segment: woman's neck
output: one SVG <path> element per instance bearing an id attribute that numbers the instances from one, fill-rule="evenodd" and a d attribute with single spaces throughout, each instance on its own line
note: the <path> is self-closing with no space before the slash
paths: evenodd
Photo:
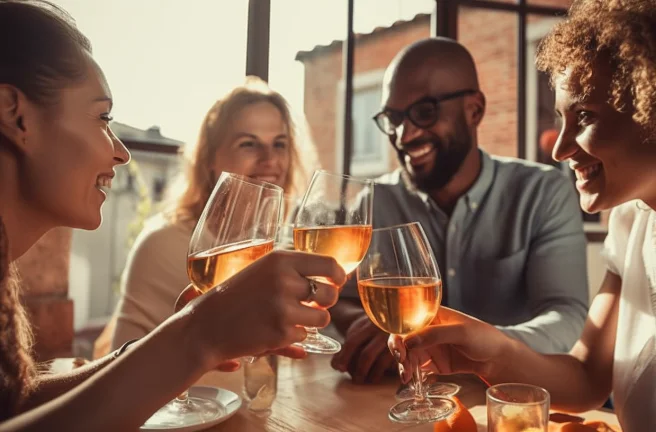
<path id="1" fill-rule="evenodd" d="M 0 150 L 0 216 L 3 220 L 9 241 L 9 258 L 11 263 L 19 258 L 26 252 L 48 231 L 52 228 L 39 213 L 21 194 L 17 179 L 19 179 L 15 164 L 9 163 Z"/>

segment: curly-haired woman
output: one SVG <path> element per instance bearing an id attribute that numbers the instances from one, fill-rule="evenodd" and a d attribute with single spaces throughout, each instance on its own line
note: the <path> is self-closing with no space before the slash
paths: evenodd
<path id="1" fill-rule="evenodd" d="M 568 162 L 576 174 L 581 206 L 587 213 L 613 208 L 604 253 L 607 263 L 607 272 L 599 292 L 592 303 L 582 336 L 568 355 L 543 355 L 508 337 L 492 326 L 446 308 L 440 311 L 437 324 L 405 339 L 390 338 L 390 348 L 406 361 L 405 346 L 419 356 L 431 357 L 434 369 L 441 374 L 474 372 L 491 383 L 526 382 L 546 388 L 556 409 L 577 412 L 600 407 L 612 392 L 619 420 L 625 432 L 656 430 L 656 0 L 577 0 L 573 5 L 566 20 L 557 25 L 541 46 L 537 60 L 538 68 L 551 74 L 556 93 L 556 110 L 562 121 L 562 130 L 553 150 L 555 160 Z"/>

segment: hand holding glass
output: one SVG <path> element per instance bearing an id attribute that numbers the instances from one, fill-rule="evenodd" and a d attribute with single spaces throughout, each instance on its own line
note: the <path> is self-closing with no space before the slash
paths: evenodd
<path id="1" fill-rule="evenodd" d="M 294 246 L 296 250 L 330 256 L 338 262 L 347 274 L 353 272 L 359 264 L 367 250 L 371 238 L 372 226 L 373 182 L 369 180 L 360 180 L 353 177 L 320 171 L 316 171 L 304 196 L 295 220 L 294 231 Z M 308 334 L 306 339 L 300 344 L 307 352 L 321 354 L 332 354 L 340 351 L 341 345 L 333 339 L 318 333 L 317 328 L 306 328 Z M 331 282 L 316 278 L 316 280 L 326 283 Z"/>
<path id="2" fill-rule="evenodd" d="M 220 284 L 272 250 L 279 221 L 283 189 L 277 186 L 238 175 L 224 172 L 220 176 L 208 201 L 194 229 L 189 246 L 187 266 L 188 275 L 192 285 L 186 288 L 179 296 L 175 306 L 175 311 L 182 309 L 187 303 Z M 153 415 L 145 424 L 150 427 L 182 426 L 196 423 L 201 419 L 206 421 L 219 415 L 221 408 L 215 401 L 188 397 L 188 393 L 184 392 Z"/>
<path id="3" fill-rule="evenodd" d="M 357 271 L 358 291 L 365 311 L 374 324 L 386 332 L 403 336 L 420 330 L 429 325 L 435 317 L 439 308 L 442 294 L 442 281 L 431 249 L 421 225 L 417 222 L 393 227 L 374 230 L 369 249 Z M 421 377 L 421 364 L 417 361 L 413 361 L 414 398 L 394 405 L 389 412 L 389 418 L 393 421 L 401 423 L 427 423 L 446 419 L 455 409 L 455 403 L 450 399 L 439 396 L 428 396 L 423 387 Z"/>

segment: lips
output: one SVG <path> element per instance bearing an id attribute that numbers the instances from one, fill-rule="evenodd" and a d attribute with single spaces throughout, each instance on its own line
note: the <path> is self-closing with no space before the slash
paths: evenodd
<path id="1" fill-rule="evenodd" d="M 596 163 L 592 164 L 585 165 L 577 164 L 570 164 L 570 166 L 574 171 L 577 180 L 576 183 L 576 187 L 581 191 L 586 191 L 590 189 L 594 183 L 603 173 L 603 165 L 600 163 Z"/>
<path id="2" fill-rule="evenodd" d="M 252 175 L 250 177 L 259 181 L 267 182 L 269 183 L 276 184 L 280 176 L 278 175 Z"/>
<path id="3" fill-rule="evenodd" d="M 425 144 L 414 146 L 410 146 L 404 150 L 406 154 L 406 158 L 409 159 L 409 163 L 414 166 L 422 165 L 430 161 L 435 150 L 435 146 L 431 143 L 425 143 Z"/>
<path id="4" fill-rule="evenodd" d="M 574 170 L 577 180 L 585 181 L 596 177 L 600 172 L 603 166 L 599 163 L 595 164 L 584 167 L 576 168 Z"/>

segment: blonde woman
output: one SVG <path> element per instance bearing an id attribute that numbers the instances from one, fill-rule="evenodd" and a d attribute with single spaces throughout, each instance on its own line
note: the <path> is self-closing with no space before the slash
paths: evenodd
<path id="1" fill-rule="evenodd" d="M 306 177 L 301 160 L 299 128 L 293 118 L 287 102 L 280 94 L 270 89 L 265 82 L 255 77 L 248 77 L 244 85 L 235 88 L 213 105 L 204 119 L 197 142 L 184 150 L 185 171 L 170 191 L 168 208 L 148 221 L 128 257 L 121 283 L 121 296 L 113 320 L 117 323 L 111 336 L 111 324 L 105 333 L 112 337 L 111 347 L 118 347 L 127 341 L 147 334 L 172 314 L 175 301 L 182 289 L 189 283 L 185 267 L 190 236 L 220 173 L 225 170 L 282 186 L 287 195 L 293 195 L 305 186 Z M 309 139 L 304 139 L 302 155 L 314 155 Z"/>

